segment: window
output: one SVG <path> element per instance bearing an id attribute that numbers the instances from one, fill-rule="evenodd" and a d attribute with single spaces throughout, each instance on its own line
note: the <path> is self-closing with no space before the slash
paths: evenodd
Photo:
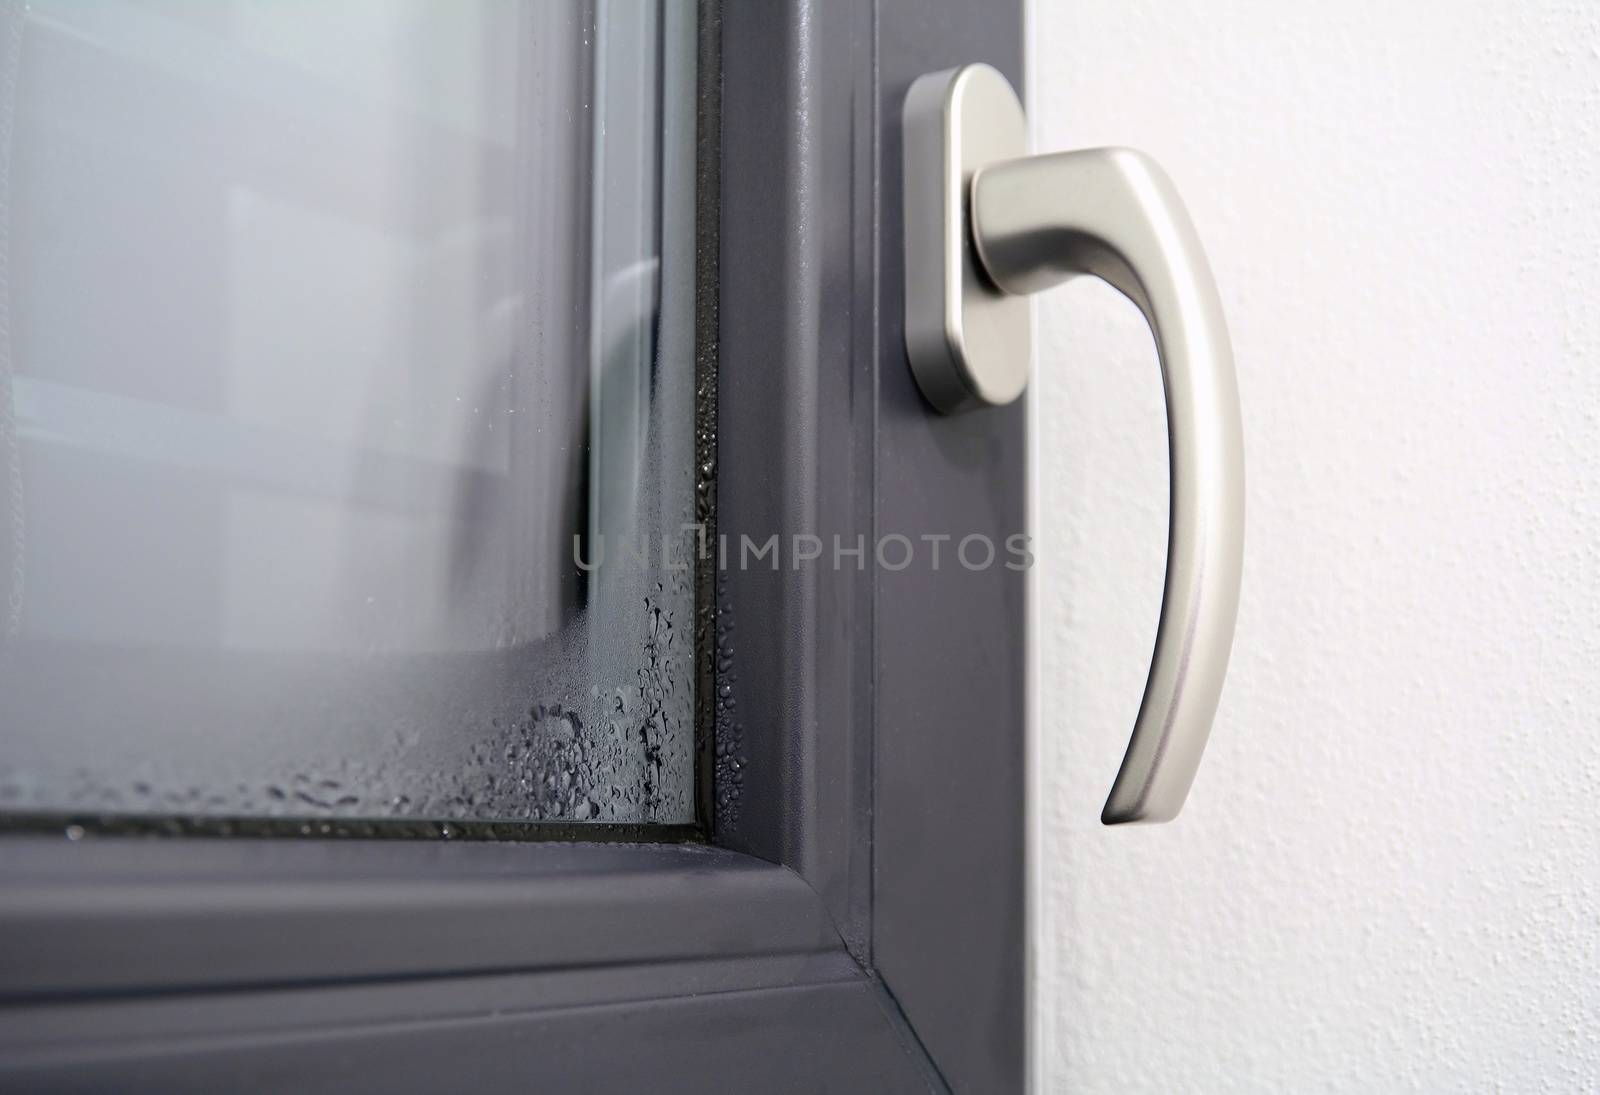
<path id="1" fill-rule="evenodd" d="M 987 60 L 1021 83 L 1022 6 L 958 0 L 191 0 L 0 0 L 0 425 L 0 581 L 6 606 L 0 664 L 0 1089 L 342 1089 L 1017 1091 L 1023 1069 L 1023 575 L 1007 569 L 670 565 L 661 543 L 762 544 L 960 530 L 1002 541 L 1025 524 L 1023 404 L 947 419 L 929 415 L 903 354 L 899 114 L 906 86 L 931 68 Z M 582 778 L 579 729 L 605 743 L 623 795 L 560 797 Z M 552 761 L 527 765 L 521 726 Z M 552 839 L 343 839 L 364 836 Z"/>
<path id="2" fill-rule="evenodd" d="M 10 220 L 1 297 L 0 712 L 0 811 L 192 817 L 691 823 L 695 817 L 695 414 L 693 268 L 695 35 L 690 7 L 629 0 L 590 5 L 378 0 L 334 3 L 37 1 L 9 15 L 0 196 Z"/>

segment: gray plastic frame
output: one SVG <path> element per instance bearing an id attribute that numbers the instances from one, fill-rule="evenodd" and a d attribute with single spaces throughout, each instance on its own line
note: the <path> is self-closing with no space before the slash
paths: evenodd
<path id="1" fill-rule="evenodd" d="M 0 848 L 0 1074 L 7 1089 L 610 1090 L 1020 1091 L 1024 1075 L 1024 575 L 1007 569 L 885 570 L 726 570 L 715 585 L 732 706 L 712 713 L 722 756 L 707 845 L 425 841 L 4 837 Z M 984 533 L 999 540 L 1025 529 L 1025 414 L 1022 403 L 949 419 L 929 412 L 907 368 L 901 326 L 900 101 L 918 74 L 984 60 L 1021 86 L 1022 6 L 958 0 L 785 0 L 706 7 L 705 46 L 721 52 L 719 137 L 702 139 L 721 163 L 719 216 L 701 227 L 703 304 L 702 361 L 717 360 L 717 521 L 726 536 Z"/>

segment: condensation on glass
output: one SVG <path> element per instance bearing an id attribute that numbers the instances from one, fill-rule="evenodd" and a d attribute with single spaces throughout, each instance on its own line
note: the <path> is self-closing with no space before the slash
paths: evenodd
<path id="1" fill-rule="evenodd" d="M 617 0 L 599 3 L 29 0 L 0 7 L 0 692 L 0 811 L 687 823 L 693 816 L 693 293 L 693 5 Z"/>

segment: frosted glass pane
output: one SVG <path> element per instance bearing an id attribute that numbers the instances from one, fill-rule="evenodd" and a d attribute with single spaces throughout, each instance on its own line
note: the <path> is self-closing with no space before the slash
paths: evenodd
<path id="1" fill-rule="evenodd" d="M 692 293 L 693 30 L 689 5 L 411 0 L 37 0 L 0 9 L 0 517 L 0 810 L 192 815 L 689 822 L 693 815 L 693 574 L 659 553 L 585 572 L 595 545 L 682 535 L 694 515 Z"/>

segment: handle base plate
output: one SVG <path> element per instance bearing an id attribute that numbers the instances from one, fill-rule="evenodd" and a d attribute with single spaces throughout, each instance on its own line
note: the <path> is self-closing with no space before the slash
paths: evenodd
<path id="1" fill-rule="evenodd" d="M 1008 403 L 1019 397 L 1026 386 L 1031 358 L 1030 308 L 1026 299 L 1002 293 L 990 283 L 971 244 L 969 195 L 972 176 L 981 167 L 1027 155 L 1026 124 L 1021 104 L 1006 78 L 988 65 L 973 65 L 924 75 L 912 84 L 904 105 L 905 342 L 914 377 L 928 401 L 945 414 Z"/>

